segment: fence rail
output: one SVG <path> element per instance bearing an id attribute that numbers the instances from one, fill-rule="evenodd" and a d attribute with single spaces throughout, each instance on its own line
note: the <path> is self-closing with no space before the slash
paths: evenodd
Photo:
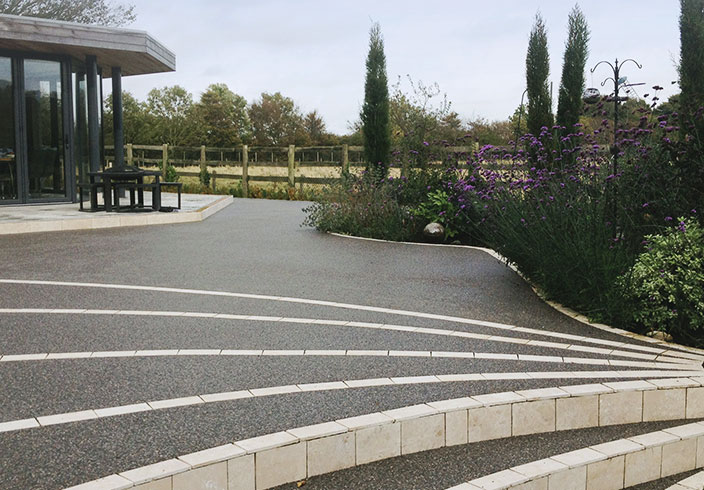
<path id="1" fill-rule="evenodd" d="M 159 168 L 164 176 L 169 165 L 176 167 L 178 176 L 199 178 L 200 173 L 184 169 L 184 167 L 208 168 L 212 187 L 215 191 L 217 179 L 240 180 L 244 196 L 249 196 L 249 182 L 287 183 L 290 188 L 298 184 L 323 184 L 332 182 L 340 177 L 318 177 L 297 175 L 297 170 L 308 168 L 324 168 L 337 169 L 341 175 L 349 172 L 351 168 L 367 167 L 363 159 L 363 147 L 346 145 L 297 147 L 293 145 L 285 147 L 260 147 L 244 145 L 237 147 L 225 148 L 201 146 L 197 147 L 161 145 L 142 145 L 126 144 L 125 155 L 128 165 Z M 249 170 L 253 167 L 262 167 L 287 169 L 287 175 L 250 175 Z M 447 153 L 458 153 L 474 151 L 476 147 L 446 147 Z M 106 146 L 106 160 L 110 163 L 114 158 L 114 146 Z M 222 167 L 241 169 L 239 173 L 222 173 L 217 170 Z"/>

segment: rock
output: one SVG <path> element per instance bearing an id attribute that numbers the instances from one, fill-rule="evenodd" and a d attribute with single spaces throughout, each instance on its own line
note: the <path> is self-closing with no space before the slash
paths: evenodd
<path id="1" fill-rule="evenodd" d="M 432 222 L 424 227 L 423 234 L 428 237 L 438 239 L 442 239 L 445 233 L 444 228 L 440 223 Z"/>
<path id="2" fill-rule="evenodd" d="M 660 340 L 667 342 L 671 342 L 673 341 L 673 337 L 669 334 L 663 331 L 651 331 L 647 333 L 647 336 L 651 337 L 655 339 Z"/>

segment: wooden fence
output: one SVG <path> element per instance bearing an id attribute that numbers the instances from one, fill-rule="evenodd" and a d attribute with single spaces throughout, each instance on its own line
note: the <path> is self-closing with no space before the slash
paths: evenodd
<path id="1" fill-rule="evenodd" d="M 208 169 L 213 190 L 215 190 L 217 179 L 241 181 L 243 195 L 249 195 L 249 182 L 285 183 L 290 187 L 305 184 L 327 184 L 340 177 L 318 177 L 297 175 L 297 170 L 307 168 L 326 168 L 344 174 L 355 168 L 366 167 L 363 157 L 363 147 L 346 145 L 310 147 L 298 147 L 291 145 L 284 147 L 256 147 L 245 145 L 232 148 L 171 146 L 166 144 L 162 145 L 140 145 L 126 144 L 125 149 L 125 157 L 128 165 L 160 168 L 164 174 L 168 165 L 175 167 L 179 176 L 199 178 L 200 172 L 188 171 L 183 168 L 196 166 Z M 287 169 L 286 175 L 249 175 L 252 167 L 278 168 Z M 448 153 L 474 151 L 475 147 L 449 147 L 445 149 Z M 114 147 L 106 145 L 106 160 L 110 163 L 114 158 Z M 240 169 L 236 174 L 217 170 L 224 167 L 230 169 Z"/>

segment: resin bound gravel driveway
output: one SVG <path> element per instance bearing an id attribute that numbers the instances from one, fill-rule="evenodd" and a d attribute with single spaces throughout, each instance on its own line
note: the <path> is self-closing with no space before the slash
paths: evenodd
<path id="1" fill-rule="evenodd" d="M 301 226 L 303 204 L 295 202 L 236 199 L 233 204 L 201 223 L 69 232 L 0 236 L 0 489 L 62 488 L 237 440 L 306 425 L 431 401 L 502 391 L 665 376 L 700 369 L 671 353 L 653 355 L 647 344 L 579 323 L 542 302 L 518 275 L 481 249 L 386 243 L 326 235 Z M 356 468 L 358 481 L 331 475 L 309 480 L 313 488 L 336 488 L 351 480 L 356 488 L 391 488 L 391 483 L 373 475 L 388 474 L 400 488 L 444 488 L 539 455 L 524 452 L 535 440 L 486 443 L 493 465 L 461 465 L 462 449 L 440 450 L 400 458 Z M 622 437 L 612 431 L 582 431 L 543 438 L 543 453 L 592 444 L 600 438 Z M 483 373 L 474 381 L 456 381 L 442 375 Z M 228 400 L 224 393 L 247 390 L 254 396 Z M 383 387 L 363 380 L 393 379 Z M 389 472 L 406 464 L 421 470 Z M 442 478 L 427 478 L 441 469 Z"/>

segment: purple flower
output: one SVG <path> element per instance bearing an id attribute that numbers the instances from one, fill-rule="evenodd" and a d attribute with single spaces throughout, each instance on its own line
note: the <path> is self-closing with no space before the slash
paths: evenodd
<path id="1" fill-rule="evenodd" d="M 665 216 L 665 221 L 668 222 L 673 220 L 673 217 L 669 216 L 667 216 L 666 218 Z"/>

